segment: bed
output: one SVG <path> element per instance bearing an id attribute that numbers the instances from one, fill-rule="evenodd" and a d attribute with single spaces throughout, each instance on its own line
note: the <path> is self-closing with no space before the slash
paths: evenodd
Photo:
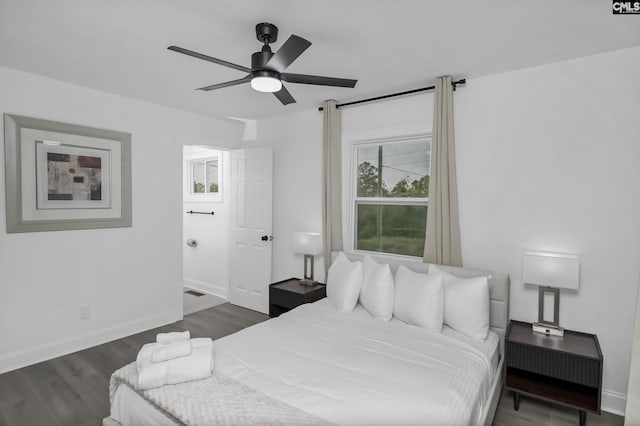
<path id="1" fill-rule="evenodd" d="M 490 329 L 485 340 L 474 340 L 446 325 L 438 332 L 407 324 L 395 318 L 385 322 L 374 318 L 359 302 L 350 314 L 339 313 L 328 298 L 301 306 L 287 313 L 214 341 L 214 375 L 209 379 L 143 391 L 135 390 L 135 365 L 126 366 L 113 374 L 110 388 L 111 416 L 103 420 L 105 425 L 256 424 L 371 424 L 491 425 L 502 387 L 504 339 L 508 318 L 509 280 L 507 274 L 441 266 L 444 271 L 461 278 L 488 277 L 490 320 Z M 389 264 L 394 273 L 401 264 L 413 271 L 426 273 L 430 265 L 417 262 L 394 262 Z M 352 261 L 362 256 L 348 255 Z"/>

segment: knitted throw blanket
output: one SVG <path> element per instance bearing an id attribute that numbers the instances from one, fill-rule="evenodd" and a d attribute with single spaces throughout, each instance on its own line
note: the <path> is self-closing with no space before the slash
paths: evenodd
<path id="1" fill-rule="evenodd" d="M 128 386 L 151 403 L 168 417 L 180 424 L 192 426 L 226 425 L 314 425 L 330 425 L 326 421 L 246 386 L 220 373 L 215 373 L 207 379 L 156 388 L 143 391 L 137 388 L 137 372 L 135 361 L 114 372 L 110 379 L 110 400 L 112 401 L 118 386 Z"/>

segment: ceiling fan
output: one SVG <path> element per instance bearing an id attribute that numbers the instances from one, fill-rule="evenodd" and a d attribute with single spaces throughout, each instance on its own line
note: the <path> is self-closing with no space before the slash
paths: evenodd
<path id="1" fill-rule="evenodd" d="M 251 59 L 251 68 L 229 62 L 176 46 L 169 46 L 169 50 L 180 53 L 228 67 L 247 73 L 243 78 L 199 88 L 195 90 L 208 91 L 250 82 L 253 89 L 264 92 L 272 92 L 281 103 L 285 105 L 297 102 L 281 82 L 297 83 L 351 88 L 355 87 L 357 80 L 301 74 L 285 73 L 285 69 L 301 55 L 312 43 L 296 35 L 291 35 L 277 52 L 273 53 L 269 45 L 277 40 L 278 29 L 275 25 L 268 23 L 258 23 L 256 27 L 256 38 L 264 44 L 261 50 L 252 54 Z"/>

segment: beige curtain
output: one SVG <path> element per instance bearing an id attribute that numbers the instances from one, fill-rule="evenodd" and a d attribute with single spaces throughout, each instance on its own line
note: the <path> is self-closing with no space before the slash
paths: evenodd
<path id="1" fill-rule="evenodd" d="M 437 78 L 435 90 L 435 102 L 431 154 L 431 166 L 429 186 L 429 202 L 426 226 L 426 237 L 424 253 L 424 261 L 430 263 L 458 266 L 462 266 L 458 209 L 455 157 L 453 117 L 453 95 L 450 75 Z"/>
<path id="2" fill-rule="evenodd" d="M 334 100 L 328 100 L 323 102 L 324 123 L 323 128 L 323 225 L 325 278 L 331 262 L 331 251 L 342 251 L 341 202 L 341 190 L 342 186 L 341 175 L 341 115 Z"/>

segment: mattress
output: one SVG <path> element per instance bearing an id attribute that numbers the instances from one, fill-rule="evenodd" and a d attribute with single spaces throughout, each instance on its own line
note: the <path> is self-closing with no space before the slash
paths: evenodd
<path id="1" fill-rule="evenodd" d="M 315 303 L 303 305 L 277 318 L 248 328 L 214 342 L 214 369 L 249 387 L 327 421 L 338 424 L 403 424 L 472 425 L 480 422 L 499 357 L 499 337 L 493 332 L 482 342 L 476 342 L 447 327 L 440 334 L 394 320 L 387 322 L 374 319 L 360 305 L 350 314 L 337 313 L 327 298 Z M 121 392 L 119 388 L 112 404 L 112 417 L 124 424 L 147 424 L 138 419 L 154 416 L 147 411 L 156 409 L 134 392 Z"/>

